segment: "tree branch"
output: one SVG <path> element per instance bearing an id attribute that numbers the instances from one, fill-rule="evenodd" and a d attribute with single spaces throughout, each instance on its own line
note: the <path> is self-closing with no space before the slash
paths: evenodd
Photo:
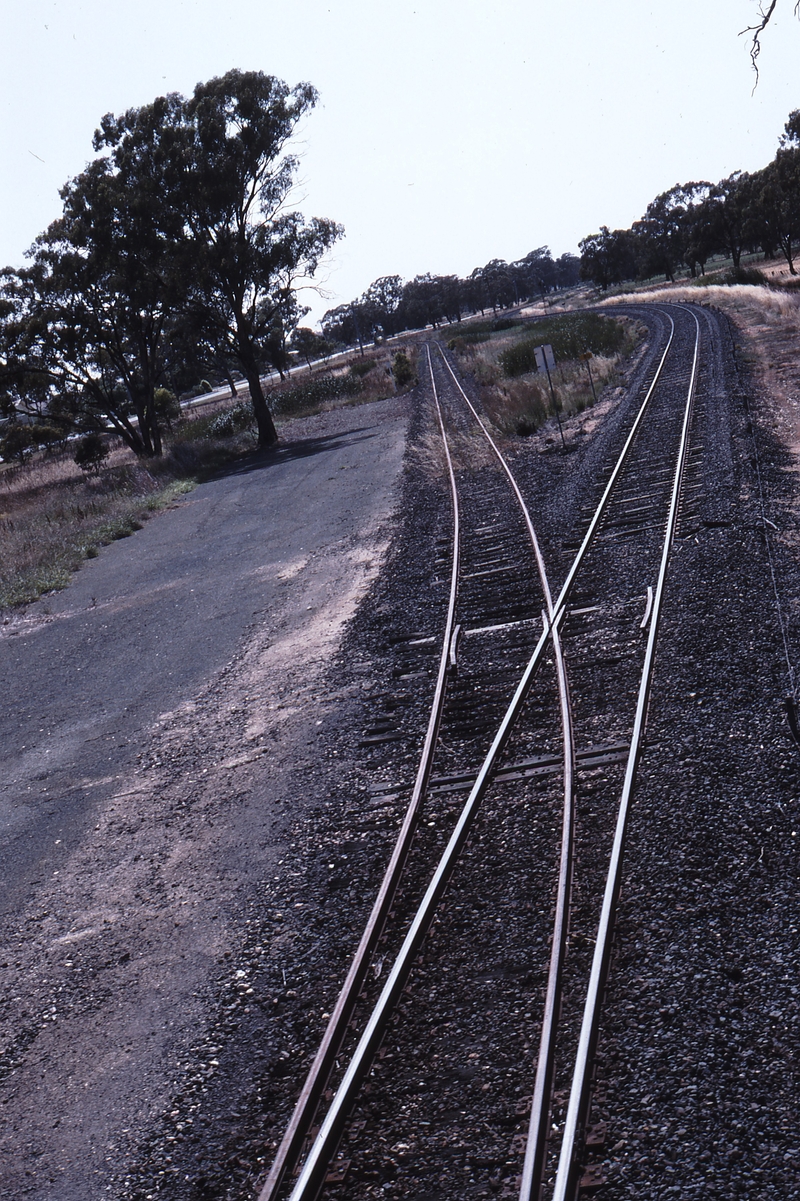
<path id="1" fill-rule="evenodd" d="M 778 0 L 770 0 L 768 8 L 764 10 L 763 4 L 759 4 L 759 19 L 757 24 L 747 27 L 741 31 L 739 37 L 748 34 L 753 34 L 749 49 L 752 66 L 756 77 L 753 91 L 758 86 L 759 72 L 757 60 L 761 51 L 761 43 L 760 38 L 772 18 Z M 796 0 L 794 7 L 794 16 L 800 16 L 800 0 Z"/>

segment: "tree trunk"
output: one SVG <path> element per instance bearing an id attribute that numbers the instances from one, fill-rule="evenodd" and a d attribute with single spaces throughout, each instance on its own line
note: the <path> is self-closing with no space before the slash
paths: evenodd
<path id="1" fill-rule="evenodd" d="M 791 234 L 787 234 L 780 239 L 781 244 L 781 248 L 788 265 L 790 274 L 794 276 L 797 274 L 794 264 L 793 241 Z"/>
<path id="2" fill-rule="evenodd" d="M 160 430 L 154 412 L 152 414 L 151 433 L 155 456 L 161 456 L 163 452 L 162 440 Z"/>
<path id="3" fill-rule="evenodd" d="M 152 393 L 141 409 L 139 419 L 147 451 L 148 457 L 160 457 L 162 453 L 162 444 L 160 431 L 155 410 L 154 399 Z"/>
<path id="4" fill-rule="evenodd" d="M 252 367 L 245 371 L 258 430 L 258 447 L 270 447 L 278 441 L 278 436 L 262 390 L 259 372 L 256 367 Z"/>
<path id="5" fill-rule="evenodd" d="M 137 457 L 145 457 L 146 449 L 141 435 L 141 431 L 136 429 L 131 423 L 128 417 L 115 412 L 106 402 L 106 398 L 100 393 L 94 391 L 93 396 L 100 414 L 106 420 L 110 422 L 114 430 Z"/>

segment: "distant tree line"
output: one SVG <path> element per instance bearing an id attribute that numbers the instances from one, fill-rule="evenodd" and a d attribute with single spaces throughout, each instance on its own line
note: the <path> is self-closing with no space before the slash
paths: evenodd
<path id="1" fill-rule="evenodd" d="M 0 272 L 0 413 L 16 422 L 17 442 L 26 435 L 20 426 L 35 421 L 42 432 L 114 430 L 138 456 L 160 455 L 162 423 L 169 397 L 212 372 L 233 382 L 233 371 L 247 378 L 261 445 L 269 445 L 277 438 L 260 380 L 266 367 L 286 368 L 288 338 L 304 314 L 297 300 L 297 282 L 312 278 L 325 251 L 343 234 L 340 226 L 328 219 L 305 219 L 288 204 L 298 161 L 285 149 L 299 119 L 316 104 L 317 94 L 309 83 L 293 87 L 260 72 L 232 72 L 198 86 L 189 100 L 175 93 L 119 116 L 105 115 L 93 139 L 98 157 L 62 189 L 63 215 L 36 239 L 25 267 Z"/>
<path id="2" fill-rule="evenodd" d="M 509 263 L 496 258 L 463 279 L 455 275 L 437 276 L 425 273 L 405 282 L 397 275 L 381 277 L 372 283 L 359 299 L 329 310 L 321 320 L 322 334 L 316 345 L 360 345 L 410 330 L 460 321 L 466 315 L 502 309 L 538 298 L 558 289 L 574 286 L 580 280 L 580 261 L 574 254 L 564 254 L 554 260 L 548 247 L 544 246 L 532 251 L 520 260 Z M 305 354 L 304 346 L 313 352 L 313 332 L 300 328 L 295 344 Z"/>
<path id="3" fill-rule="evenodd" d="M 707 262 L 716 254 L 731 258 L 735 272 L 740 270 L 742 254 L 761 251 L 768 258 L 784 255 L 792 276 L 797 274 L 795 259 L 800 241 L 800 109 L 790 113 L 775 158 L 764 169 L 751 173 L 738 171 L 717 183 L 697 182 L 679 184 L 656 197 L 630 229 L 610 230 L 606 226 L 581 241 L 580 275 L 605 290 L 612 284 L 663 274 L 667 280 L 674 281 L 677 270 L 688 269 L 692 277 L 704 274 Z"/>
<path id="4" fill-rule="evenodd" d="M 753 174 L 738 171 L 716 184 L 701 181 L 677 185 L 653 199 L 642 218 L 626 230 L 601 229 L 580 242 L 581 258 L 539 247 L 513 263 L 495 258 L 466 277 L 424 274 L 406 282 L 396 275 L 380 277 L 358 299 L 327 311 L 318 334 L 300 324 L 308 310 L 299 303 L 298 288 L 313 279 L 322 258 L 344 231 L 331 219 L 305 218 L 289 206 L 298 163 L 286 147 L 298 122 L 318 101 L 311 84 L 293 87 L 260 72 L 232 71 L 197 87 L 189 99 L 174 93 L 119 116 L 106 115 L 93 139 L 98 157 L 62 189 L 63 215 L 38 237 L 23 268 L 0 270 L 0 417 L 6 417 L 2 453 L 24 454 L 26 445 L 63 439 L 71 432 L 99 433 L 112 428 L 138 456 L 159 455 L 176 396 L 205 377 L 247 379 L 260 445 L 270 445 L 277 436 L 260 378 L 268 368 L 286 372 L 291 349 L 310 362 L 340 346 L 351 346 L 524 303 L 588 279 L 601 287 L 660 274 L 672 281 L 680 268 L 702 275 L 711 256 L 725 253 L 738 270 L 745 251 L 784 255 L 793 276 L 800 231 L 800 109 L 790 115 L 773 162 Z"/>

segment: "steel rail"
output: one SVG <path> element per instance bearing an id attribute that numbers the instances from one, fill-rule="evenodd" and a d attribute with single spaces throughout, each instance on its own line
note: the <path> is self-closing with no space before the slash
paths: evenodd
<path id="1" fill-rule="evenodd" d="M 550 959 L 525 1157 L 519 1192 L 520 1201 L 536 1201 L 540 1193 L 546 1162 L 557 1031 L 569 924 L 574 837 L 574 796 L 568 801 L 565 785 L 565 802 L 562 820 L 562 840 Z M 555 629 L 562 618 L 576 576 L 595 534 L 629 454 L 662 371 L 675 334 L 675 324 L 669 313 L 670 334 L 656 372 L 588 527 L 550 616 Z M 538 643 L 526 672 L 532 674 L 547 645 L 546 637 Z M 442 356 L 456 385 L 473 411 L 475 411 L 442 351 Z M 570 768 L 570 791 L 574 793 L 574 758 Z M 560 661 L 561 651 L 553 640 L 555 656 Z M 567 769 L 565 755 L 565 783 Z"/>
<path id="2" fill-rule="evenodd" d="M 548 618 L 552 617 L 553 604 L 544 561 L 530 514 L 519 487 L 505 459 L 491 435 L 487 427 L 467 395 L 455 374 L 441 346 L 437 344 L 441 357 L 451 376 L 453 381 L 473 415 L 484 435 L 507 478 L 519 504 L 534 551 L 539 575 L 546 601 Z"/>
<path id="3" fill-rule="evenodd" d="M 529 666 L 517 688 L 431 880 L 377 1001 L 291 1194 L 290 1201 L 316 1201 L 325 1179 L 329 1165 L 338 1147 L 349 1113 L 382 1041 L 388 1023 L 411 973 L 413 965 L 455 868 L 491 779 L 496 761 L 506 744 L 527 696 L 533 673 Z M 444 358 L 446 365 L 509 480 L 521 510 L 533 548 L 547 607 L 543 617 L 544 630 L 538 645 L 544 647 L 552 636 L 557 667 L 564 747 L 565 810 L 571 813 L 574 803 L 574 773 L 575 752 L 566 674 L 558 631 L 560 619 L 554 619 L 552 597 L 538 540 L 523 496 L 497 445 Z M 426 350 L 430 367 L 430 346 Z"/>
<path id="4" fill-rule="evenodd" d="M 670 322 L 670 334 L 655 374 L 612 474 L 607 485 L 571 570 L 548 619 L 544 630 L 522 677 L 466 803 L 460 820 L 451 838 L 451 842 L 439 866 L 453 849 L 458 849 L 466 836 L 462 829 L 464 820 L 471 821 L 471 814 L 478 806 L 488 785 L 491 772 L 495 762 L 507 742 L 514 722 L 523 705 L 534 675 L 549 641 L 552 630 L 558 628 L 564 616 L 564 607 L 573 583 L 575 574 L 606 508 L 612 491 L 629 451 L 664 366 L 674 335 L 674 323 L 667 313 L 667 318 Z M 367 934 L 366 930 L 348 979 L 355 978 L 356 962 L 363 963 L 363 970 L 359 980 L 359 987 L 351 990 L 352 1006 L 345 1021 L 337 1020 L 337 1011 L 333 1012 L 323 1043 L 308 1077 L 294 1114 L 266 1183 L 259 1196 L 258 1201 L 276 1201 L 281 1182 L 289 1165 L 294 1166 L 298 1160 L 300 1150 L 313 1121 L 320 1098 L 345 1032 L 346 1026 L 356 1002 L 358 991 L 368 968 L 369 954 L 362 957 L 360 953 Z M 314 1187 L 318 1190 L 323 1181 L 326 1168 L 321 1166 L 322 1158 L 315 1149 L 324 1135 L 331 1142 L 330 1131 L 324 1127 L 337 1127 L 335 1149 L 346 1119 L 344 1106 L 337 1106 L 335 1098 L 291 1197 L 291 1201 L 298 1201 L 302 1197 L 306 1201 L 315 1194 L 305 1189 L 312 1180 L 317 1182 Z M 356 1054 L 374 1041 L 375 1032 L 370 1024 L 365 1031 Z M 390 974 L 378 1004 L 386 999 L 397 983 Z M 406 940 L 414 937 L 420 944 L 427 930 L 421 932 L 412 925 Z M 326 1057 L 329 1062 L 326 1075 L 323 1081 L 321 1060 L 326 1045 L 330 1048 Z M 312 1075 L 323 1082 L 313 1090 L 317 1096 L 312 1099 Z M 443 352 L 443 358 L 460 391 L 464 394 Z M 439 887 L 438 870 L 428 890 Z M 443 646 L 443 659 L 450 642 L 446 637 Z M 341 1032 L 337 1043 L 332 1036 L 336 1028 Z M 381 890 L 383 893 L 391 868 L 390 864 Z M 437 406 L 441 430 L 443 425 L 437 396 Z M 369 1067 L 367 1063 L 358 1079 L 362 1079 Z M 302 1120 L 303 1130 L 300 1134 L 301 1114 L 308 1115 Z M 341 1010 L 345 1009 L 344 999 L 340 994 Z M 433 374 L 428 347 L 429 371 Z M 468 404 L 477 418 L 474 408 L 465 395 Z M 381 1042 L 378 1038 L 372 1055 Z M 408 811 L 414 807 L 413 796 Z M 416 825 L 411 822 L 411 836 Z M 407 819 L 403 826 L 404 831 L 409 824 Z M 455 487 L 451 476 L 451 490 Z M 484 431 L 486 426 L 478 419 Z M 386 907 L 387 914 L 392 901 Z M 538 549 L 538 540 L 533 544 Z M 377 909 L 377 900 L 372 913 Z"/>
<path id="5" fill-rule="evenodd" d="M 310 1069 L 264 1186 L 259 1194 L 258 1201 L 275 1201 L 287 1172 L 293 1170 L 299 1161 L 304 1143 L 313 1125 L 318 1107 L 344 1039 L 373 955 L 393 902 L 411 846 L 431 773 L 445 697 L 454 624 L 460 565 L 460 514 L 456 481 L 434 377 L 429 348 L 428 361 L 437 416 L 445 453 L 453 514 L 453 550 L 448 608 L 434 696 L 414 788 L 389 862 L 358 947 L 330 1018 L 321 1043 Z"/>
<path id="6" fill-rule="evenodd" d="M 670 323 L 670 334 L 655 374 L 641 405 L 630 431 L 595 510 L 580 546 L 574 558 L 558 596 L 553 606 L 553 615 L 557 615 L 564 609 L 573 585 L 575 578 L 607 508 L 618 479 L 627 461 L 628 456 L 660 377 L 675 335 L 675 325 L 671 316 L 667 312 L 666 317 Z M 537 644 L 534 654 L 537 658 L 537 664 L 546 646 L 546 638 L 544 645 Z M 450 365 L 442 351 L 442 355 L 457 385 L 462 392 Z"/>
<path id="7" fill-rule="evenodd" d="M 564 753 L 563 775 L 564 787 L 560 857 L 551 950 L 529 1130 L 520 1196 L 523 1200 L 538 1194 L 545 1165 L 554 1061 L 555 1039 L 559 1015 L 564 962 L 567 944 L 573 872 L 575 812 L 575 749 L 569 697 L 569 689 L 558 628 L 554 624 L 552 631 L 560 699 Z M 538 542 L 526 507 L 513 476 L 481 419 L 462 387 L 445 356 L 441 353 L 453 379 L 507 473 L 522 506 L 539 559 Z M 543 615 L 543 624 L 546 631 L 553 615 L 552 601 L 547 587 L 548 613 Z"/>
<path id="8" fill-rule="evenodd" d="M 617 905 L 620 890 L 624 849 L 631 799 L 642 752 L 658 632 L 662 610 L 669 559 L 677 523 L 693 407 L 699 357 L 700 327 L 696 314 L 691 312 L 697 328 L 692 368 L 673 480 L 672 491 L 643 667 L 640 681 L 633 729 L 618 813 L 578 1045 L 553 1197 L 553 1201 L 572 1201 L 577 1192 L 580 1161 L 576 1153 L 576 1140 L 585 1125 L 589 1105 L 590 1070 L 596 1048 L 604 988 L 608 973 Z"/>
<path id="9" fill-rule="evenodd" d="M 564 790 L 559 868 L 550 958 L 529 1127 L 520 1193 L 521 1201 L 538 1196 L 545 1165 L 555 1053 L 555 1041 L 559 1015 L 564 963 L 566 954 L 573 874 L 575 814 L 575 753 L 568 684 L 558 627 L 553 625 L 553 646 L 557 670 L 564 750 L 563 780 Z M 441 354 L 452 378 L 501 461 L 520 499 L 538 555 L 538 543 L 525 505 L 515 481 L 483 422 L 461 386 L 443 352 Z M 545 632 L 552 618 L 553 608 L 548 589 L 548 612 L 542 616 Z"/>
<path id="10" fill-rule="evenodd" d="M 366 1075 L 383 1038 L 387 1024 L 406 984 L 417 956 L 468 836 L 475 816 L 490 782 L 495 761 L 507 742 L 513 725 L 524 703 L 533 673 L 528 666 L 501 724 L 431 881 L 409 929 L 382 991 L 310 1152 L 291 1197 L 291 1201 L 309 1201 L 317 1196 L 331 1159 L 340 1139 L 352 1102 Z M 547 628 L 540 637 L 540 645 L 548 644 L 551 626 L 548 618 Z"/>
<path id="11" fill-rule="evenodd" d="M 566 954 L 571 900 L 574 858 L 575 800 L 574 777 L 575 769 L 574 752 L 569 755 L 565 744 L 564 765 L 564 802 L 559 870 L 547 986 L 544 1006 L 527 1144 L 520 1191 L 520 1199 L 536 1198 L 540 1188 L 545 1166 L 555 1054 L 555 1040 L 559 1017 L 563 976 L 563 966 Z M 561 658 L 560 639 L 554 639 L 554 651 L 558 662 Z M 562 688 L 562 674 L 559 670 L 559 687 Z M 565 674 L 563 687 L 567 687 Z"/>
<path id="12" fill-rule="evenodd" d="M 618 479 L 624 467 L 660 377 L 675 335 L 675 325 L 671 316 L 666 314 L 670 324 L 670 335 L 653 379 L 644 398 L 631 429 L 597 506 L 556 601 L 555 608 L 557 612 L 565 605 L 571 591 L 575 578 L 607 508 Z"/>

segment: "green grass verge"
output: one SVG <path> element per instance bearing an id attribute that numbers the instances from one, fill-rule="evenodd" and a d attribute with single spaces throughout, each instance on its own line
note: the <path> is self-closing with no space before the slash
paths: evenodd
<path id="1" fill-rule="evenodd" d="M 0 503 L 10 510 L 0 514 L 0 610 L 8 610 L 29 604 L 48 593 L 63 589 L 85 560 L 96 557 L 103 546 L 126 537 L 143 528 L 143 523 L 157 511 L 166 507 L 195 486 L 197 480 L 184 478 L 159 486 L 147 472 L 141 471 L 142 480 L 136 481 L 137 473 L 124 470 L 117 486 L 87 494 L 93 483 L 79 479 L 61 486 L 39 487 L 29 490 L 34 493 L 9 505 L 7 496 L 0 497 Z"/>

